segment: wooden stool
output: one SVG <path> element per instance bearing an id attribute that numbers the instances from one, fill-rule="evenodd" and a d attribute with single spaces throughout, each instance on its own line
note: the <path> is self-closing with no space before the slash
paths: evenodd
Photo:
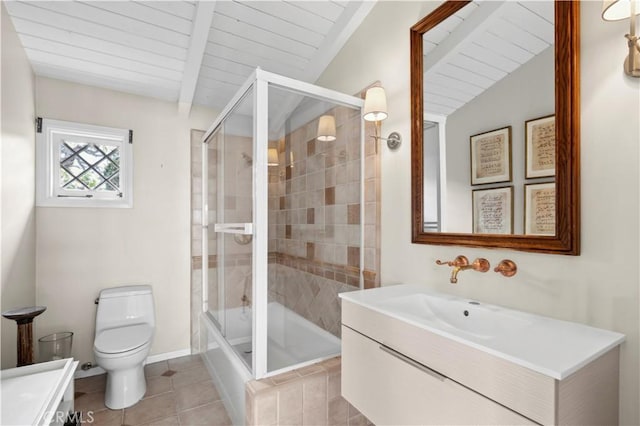
<path id="1" fill-rule="evenodd" d="M 34 318 L 46 310 L 46 306 L 33 306 L 14 309 L 2 312 L 3 317 L 16 321 L 18 329 L 17 336 L 17 367 L 33 364 L 34 363 L 32 323 Z"/>

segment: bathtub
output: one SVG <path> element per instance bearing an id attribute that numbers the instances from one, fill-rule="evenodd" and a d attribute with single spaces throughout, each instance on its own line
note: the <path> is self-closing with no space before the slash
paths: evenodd
<path id="1" fill-rule="evenodd" d="M 250 367 L 252 354 L 251 329 L 252 321 L 251 308 L 238 307 L 226 311 L 226 338 L 222 336 L 211 314 L 205 312 L 201 317 L 203 334 L 206 341 L 203 346 L 206 350 L 203 354 L 205 362 L 234 425 L 241 425 L 245 423 L 244 384 L 253 378 Z M 340 339 L 277 302 L 269 302 L 268 307 L 267 377 L 279 374 L 324 360 L 340 354 L 341 348 Z"/>

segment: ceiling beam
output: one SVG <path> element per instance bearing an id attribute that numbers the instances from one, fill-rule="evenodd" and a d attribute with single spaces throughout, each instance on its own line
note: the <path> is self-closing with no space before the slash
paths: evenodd
<path id="1" fill-rule="evenodd" d="M 198 79 L 212 21 L 216 5 L 216 1 L 199 1 L 196 7 L 192 30 L 190 38 L 189 47 L 185 64 L 180 92 L 178 101 L 180 112 L 189 113 L 192 106 Z"/>
<path id="2" fill-rule="evenodd" d="M 466 45 L 469 40 L 472 40 L 485 31 L 491 24 L 493 20 L 500 16 L 498 12 L 509 4 L 507 1 L 498 2 L 489 1 L 480 3 L 480 6 L 452 31 L 446 38 L 424 57 L 423 65 L 424 79 L 434 74 L 439 67 L 445 64 L 459 52 Z"/>

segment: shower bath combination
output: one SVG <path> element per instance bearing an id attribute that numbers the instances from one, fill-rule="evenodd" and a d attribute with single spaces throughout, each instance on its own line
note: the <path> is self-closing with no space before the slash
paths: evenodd
<path id="1" fill-rule="evenodd" d="M 203 136 L 202 281 L 203 304 L 201 318 L 204 358 L 234 424 L 244 424 L 244 385 L 247 381 L 271 376 L 340 355 L 340 306 L 337 293 L 361 289 L 363 257 L 363 189 L 364 151 L 361 115 L 362 99 L 256 69 Z M 334 116 L 337 129 L 335 140 L 325 141 L 316 138 L 319 118 L 328 115 Z M 268 156 L 270 150 L 278 154 L 278 163 Z M 357 221 L 353 217 L 354 210 L 361 214 Z"/>

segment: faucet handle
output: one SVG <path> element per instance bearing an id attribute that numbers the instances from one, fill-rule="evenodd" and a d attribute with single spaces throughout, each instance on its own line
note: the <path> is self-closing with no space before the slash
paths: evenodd
<path id="1" fill-rule="evenodd" d="M 479 272 L 485 272 L 489 271 L 490 267 L 490 264 L 488 260 L 484 258 L 476 258 L 472 263 L 472 265 L 473 269 Z"/>
<path id="2" fill-rule="evenodd" d="M 514 276 L 517 272 L 517 265 L 512 260 L 506 259 L 502 259 L 496 268 L 494 268 L 494 272 L 498 272 L 502 274 L 502 275 L 506 277 L 510 277 Z"/>
<path id="3" fill-rule="evenodd" d="M 459 255 L 452 261 L 446 261 L 436 260 L 436 264 L 439 265 L 445 265 L 455 267 L 465 266 L 469 264 L 469 263 L 468 259 L 464 256 L 463 255 Z"/>

